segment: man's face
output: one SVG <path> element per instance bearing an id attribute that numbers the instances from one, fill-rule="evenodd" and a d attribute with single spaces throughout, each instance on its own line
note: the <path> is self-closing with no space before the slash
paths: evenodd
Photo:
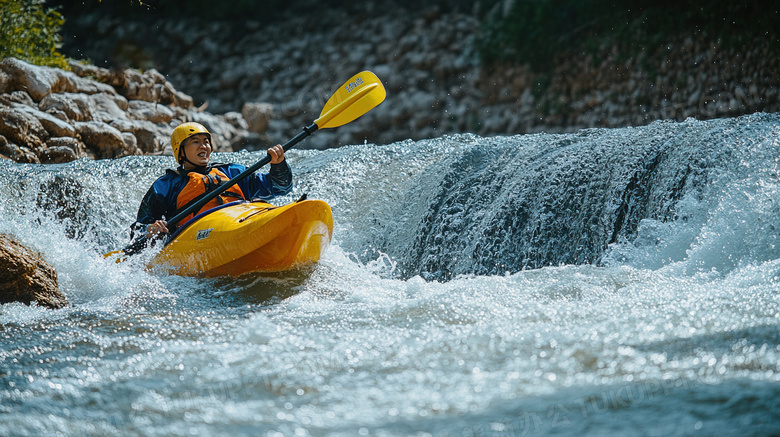
<path id="1" fill-rule="evenodd" d="M 205 166 L 209 164 L 212 148 L 207 134 L 197 134 L 184 141 L 183 148 L 185 156 L 188 161 L 198 166 Z"/>

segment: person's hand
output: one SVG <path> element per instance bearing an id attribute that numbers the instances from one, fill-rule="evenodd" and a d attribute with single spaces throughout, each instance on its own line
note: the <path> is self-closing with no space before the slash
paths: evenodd
<path id="1" fill-rule="evenodd" d="M 280 163 L 285 160 L 284 153 L 284 148 L 280 145 L 276 145 L 276 146 L 269 148 L 267 152 L 271 158 L 271 164 L 276 164 Z"/>
<path id="2" fill-rule="evenodd" d="M 158 238 L 160 236 L 168 233 L 169 232 L 167 228 L 167 222 L 163 220 L 158 220 L 151 224 L 147 228 L 146 235 L 148 239 Z"/>

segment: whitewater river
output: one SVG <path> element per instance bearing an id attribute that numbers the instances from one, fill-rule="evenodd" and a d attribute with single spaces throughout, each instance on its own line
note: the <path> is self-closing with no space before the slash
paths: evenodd
<path id="1" fill-rule="evenodd" d="M 466 135 L 384 145 L 363 144 L 324 151 L 293 150 L 287 155 L 296 175 L 294 194 L 276 201 L 286 203 L 305 193 L 332 205 L 335 224 L 333 244 L 317 267 L 281 275 L 209 279 L 156 276 L 142 269 L 151 252 L 117 265 L 103 260 L 102 253 L 124 246 L 143 192 L 174 161 L 167 157 L 138 157 L 43 166 L 1 163 L 0 232 L 10 233 L 37 250 L 57 269 L 60 287 L 72 305 L 57 311 L 11 303 L 0 307 L 0 436 L 188 436 L 449 436 L 480 437 L 616 435 L 780 435 L 780 115 L 758 114 L 734 119 L 655 123 L 645 127 L 489 138 Z M 216 160 L 249 164 L 261 158 L 259 153 L 217 154 Z"/>

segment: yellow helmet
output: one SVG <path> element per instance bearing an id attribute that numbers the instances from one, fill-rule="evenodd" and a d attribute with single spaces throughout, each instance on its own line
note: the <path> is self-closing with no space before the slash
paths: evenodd
<path id="1" fill-rule="evenodd" d="M 173 154 L 177 163 L 181 164 L 180 159 L 180 148 L 182 143 L 187 139 L 197 134 L 206 134 L 211 142 L 211 133 L 202 125 L 195 122 L 188 122 L 178 125 L 173 131 L 171 135 L 171 143 Z"/>

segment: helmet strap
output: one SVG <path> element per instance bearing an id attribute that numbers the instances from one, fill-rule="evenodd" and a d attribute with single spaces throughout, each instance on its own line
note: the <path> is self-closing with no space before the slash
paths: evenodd
<path id="1" fill-rule="evenodd" d="M 190 164 L 195 168 L 193 168 L 187 171 L 193 171 L 206 174 L 209 166 L 200 166 L 192 162 L 186 158 L 186 154 L 183 154 L 182 159 L 180 166 L 183 170 L 184 168 L 184 161 Z"/>
<path id="2" fill-rule="evenodd" d="M 187 142 L 191 137 L 189 137 L 183 140 L 179 148 L 179 162 L 182 169 L 184 169 L 184 164 L 185 162 L 190 164 L 194 167 L 193 171 L 205 174 L 208 173 L 208 169 L 210 168 L 210 165 L 205 166 L 201 166 L 194 163 L 187 158 L 185 150 L 185 146 Z M 209 141 L 212 135 L 208 134 Z"/>
<path id="3" fill-rule="evenodd" d="M 191 164 L 194 168 L 193 170 L 200 173 L 205 173 L 206 167 L 197 165 L 188 159 L 185 152 L 184 144 L 181 145 L 179 152 L 179 160 L 181 168 L 184 169 L 184 162 Z"/>

